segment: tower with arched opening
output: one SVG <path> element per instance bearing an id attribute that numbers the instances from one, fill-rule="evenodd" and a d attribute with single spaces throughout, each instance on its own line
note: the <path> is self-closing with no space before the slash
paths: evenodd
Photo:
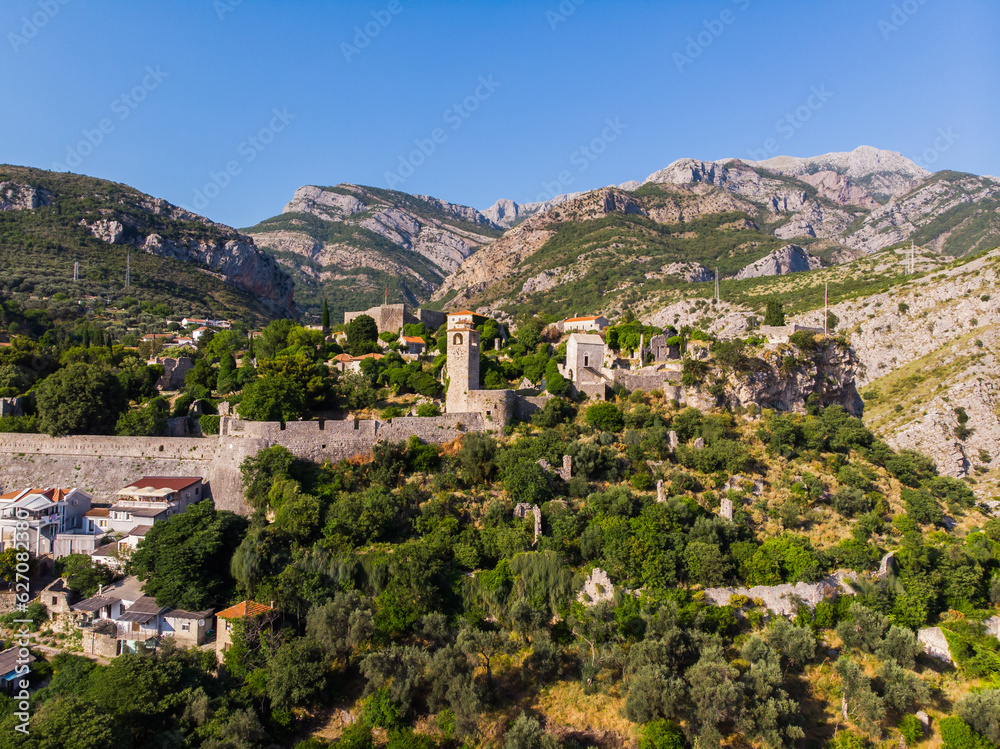
<path id="1" fill-rule="evenodd" d="M 468 393 L 479 389 L 480 365 L 480 334 L 470 322 L 456 322 L 447 330 L 447 358 L 448 388 L 446 398 L 446 411 L 452 414 L 470 411 Z"/>

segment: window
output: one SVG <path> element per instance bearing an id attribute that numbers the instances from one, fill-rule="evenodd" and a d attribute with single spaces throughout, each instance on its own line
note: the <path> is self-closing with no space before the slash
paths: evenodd
<path id="1" fill-rule="evenodd" d="M 52 596 L 51 601 L 51 605 L 55 607 L 58 603 L 58 599 L 56 596 Z"/>
<path id="2" fill-rule="evenodd" d="M 181 625 L 181 631 L 186 631 L 184 632 L 190 631 L 190 622 L 183 622 Z"/>
<path id="3" fill-rule="evenodd" d="M 459 333 L 454 334 L 453 343 L 455 345 L 461 345 L 463 342 L 463 338 L 461 334 Z"/>
<path id="4" fill-rule="evenodd" d="M 587 367 L 589 366 L 589 355 L 585 355 L 584 358 L 584 366 Z"/>

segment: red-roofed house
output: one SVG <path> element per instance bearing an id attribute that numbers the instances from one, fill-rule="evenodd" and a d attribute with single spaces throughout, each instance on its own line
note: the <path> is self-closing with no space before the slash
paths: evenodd
<path id="1" fill-rule="evenodd" d="M 202 477 L 159 477 L 153 476 L 142 478 L 117 493 L 118 498 L 109 510 L 106 526 L 100 526 L 105 530 L 134 535 L 132 531 L 138 527 L 148 526 L 184 511 L 189 505 L 202 500 L 205 495 Z M 96 522 L 100 525 L 105 518 L 97 517 Z"/>
<path id="2" fill-rule="evenodd" d="M 609 321 L 603 316 L 587 316 L 583 317 L 574 317 L 563 320 L 560 324 L 563 331 L 581 330 L 602 331 L 609 327 Z"/>
<path id="3" fill-rule="evenodd" d="M 31 488 L 0 495 L 0 551 L 23 543 L 31 553 L 37 556 L 55 554 L 56 538 L 61 534 L 83 533 L 85 528 L 84 516 L 91 508 L 92 496 L 79 489 L 50 488 L 46 489 Z"/>
<path id="4" fill-rule="evenodd" d="M 401 340 L 407 347 L 406 354 L 419 355 L 423 354 L 426 348 L 426 344 L 423 338 L 418 336 L 402 336 Z"/>
<path id="5" fill-rule="evenodd" d="M 246 600 L 217 613 L 216 640 L 216 649 L 219 660 L 223 660 L 223 654 L 232 644 L 232 634 L 234 622 L 238 621 L 253 620 L 273 612 L 273 607 L 248 600 Z"/>

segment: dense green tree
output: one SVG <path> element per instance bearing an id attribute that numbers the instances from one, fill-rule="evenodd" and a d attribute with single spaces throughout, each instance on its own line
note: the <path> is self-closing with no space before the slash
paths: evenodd
<path id="1" fill-rule="evenodd" d="M 226 600 L 234 581 L 229 573 L 230 560 L 246 532 L 248 521 L 228 511 L 217 511 L 212 500 L 203 500 L 191 506 L 184 512 L 153 525 L 130 559 L 130 572 L 146 580 L 145 593 L 155 597 L 160 605 L 169 605 L 190 610 L 198 610 Z"/>
<path id="2" fill-rule="evenodd" d="M 314 704 L 323 692 L 326 681 L 326 666 L 322 650 L 308 638 L 299 638 L 283 643 L 268 665 L 267 693 L 276 708 L 285 709 L 306 705 Z"/>
<path id="3" fill-rule="evenodd" d="M 85 554 L 74 554 L 61 558 L 57 563 L 57 573 L 65 579 L 68 587 L 82 598 L 87 598 L 96 594 L 100 586 L 109 584 L 115 580 L 118 575 L 113 569 Z"/>
<path id="4" fill-rule="evenodd" d="M 348 324 L 346 330 L 346 342 L 348 351 L 354 356 L 358 356 L 377 350 L 378 331 L 376 321 L 368 315 L 359 315 Z"/>
<path id="5" fill-rule="evenodd" d="M 321 316 L 321 323 L 322 331 L 325 335 L 329 333 L 331 326 L 331 319 L 327 299 L 324 297 Z"/>
<path id="6" fill-rule="evenodd" d="M 112 433 L 120 415 L 127 405 L 126 396 L 117 377 L 105 366 L 76 363 L 65 367 L 41 382 L 35 390 L 38 413 L 38 425 L 40 430 L 52 435 L 78 434 L 82 433 L 101 434 Z"/>
<path id="7" fill-rule="evenodd" d="M 764 315 L 763 324 L 769 326 L 784 326 L 786 323 L 784 310 L 782 302 L 778 299 L 772 298 L 767 301 L 765 314 Z"/>
<path id="8" fill-rule="evenodd" d="M 257 421 L 276 421 L 285 422 L 300 417 L 306 410 L 306 396 L 300 384 L 294 380 L 284 377 L 276 377 L 261 377 L 245 387 L 238 409 L 241 418 Z"/>
<path id="9" fill-rule="evenodd" d="M 170 414 L 168 401 L 161 396 L 150 401 L 147 405 L 140 408 L 127 410 L 119 417 L 114 432 L 119 436 L 138 436 L 153 437 L 162 435 L 166 431 Z"/>

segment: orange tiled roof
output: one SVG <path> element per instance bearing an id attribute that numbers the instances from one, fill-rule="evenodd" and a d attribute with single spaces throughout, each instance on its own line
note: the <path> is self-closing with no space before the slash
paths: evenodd
<path id="1" fill-rule="evenodd" d="M 457 315 L 475 315 L 482 316 L 470 310 L 462 310 L 464 311 L 459 311 L 447 313 L 448 316 Z"/>
<path id="2" fill-rule="evenodd" d="M 423 338 L 418 336 L 402 336 L 403 340 L 410 343 L 418 343 L 423 344 L 425 343 Z"/>
<path id="3" fill-rule="evenodd" d="M 237 604 L 217 613 L 216 616 L 225 619 L 234 619 L 258 616 L 269 611 L 273 610 L 272 607 L 252 601 L 247 600 Z"/>
<path id="4" fill-rule="evenodd" d="M 335 356 L 334 359 L 335 361 L 344 362 L 348 362 L 353 360 L 353 358 L 350 354 L 342 353 Z"/>
<path id="5" fill-rule="evenodd" d="M 596 320 L 601 316 L 588 316 L 582 317 L 568 318 L 562 322 L 592 321 Z"/>

